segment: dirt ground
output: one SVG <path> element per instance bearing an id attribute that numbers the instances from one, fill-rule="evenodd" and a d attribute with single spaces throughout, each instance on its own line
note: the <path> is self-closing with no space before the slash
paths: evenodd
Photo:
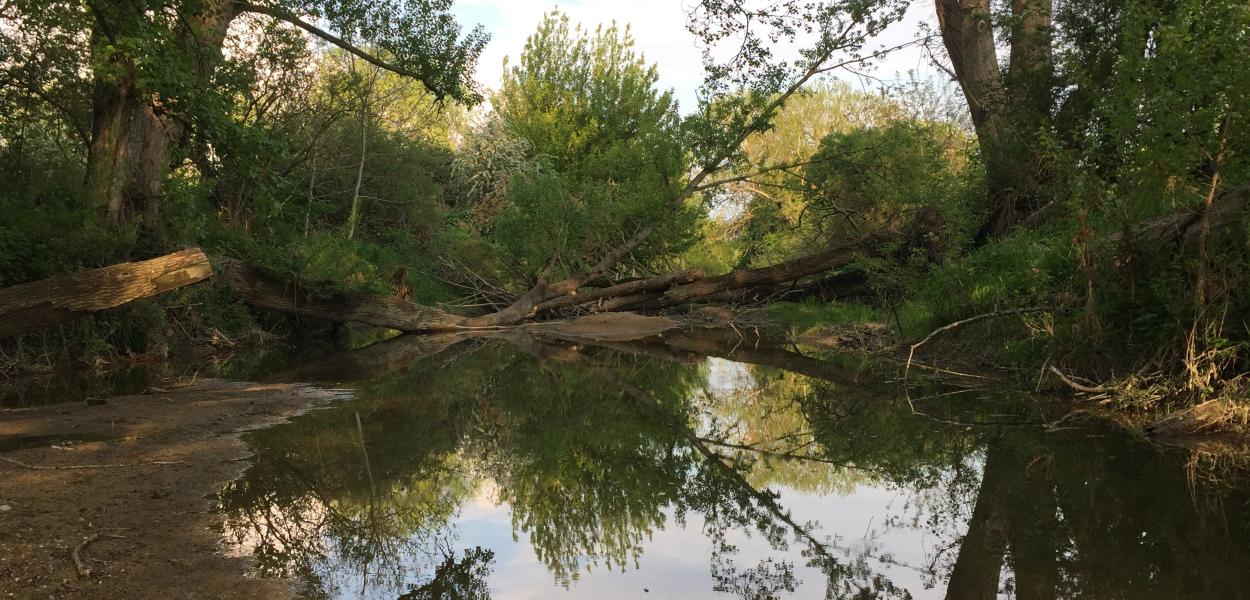
<path id="1" fill-rule="evenodd" d="M 263 599 L 291 597 L 290 582 L 249 577 L 247 560 L 222 556 L 217 531 L 219 520 L 210 511 L 210 494 L 246 469 L 247 448 L 240 438 L 243 431 L 275 424 L 310 407 L 333 399 L 335 393 L 288 384 L 250 384 L 210 380 L 170 389 L 151 389 L 147 394 L 113 398 L 102 404 L 79 402 L 33 408 L 0 411 L 0 598 L 61 599 Z"/>

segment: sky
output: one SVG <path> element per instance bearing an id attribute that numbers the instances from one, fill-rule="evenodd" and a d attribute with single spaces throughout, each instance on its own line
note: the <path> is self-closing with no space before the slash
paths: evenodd
<path id="1" fill-rule="evenodd" d="M 619 25 L 629 25 L 638 47 L 648 61 L 657 63 L 661 87 L 673 90 L 683 112 L 690 112 L 696 104 L 696 92 L 703 75 L 701 52 L 694 37 L 685 29 L 687 12 L 699 0 L 509 0 L 456 0 L 453 11 L 466 29 L 481 24 L 492 37 L 481 57 L 476 76 L 478 82 L 486 89 L 497 89 L 503 70 L 504 56 L 517 57 L 522 50 L 526 39 L 537 27 L 545 13 L 557 8 L 572 20 L 593 29 L 595 25 L 615 22 Z M 933 0 L 915 0 L 904 20 L 891 26 L 871 47 L 891 46 L 920 36 L 920 23 L 936 23 Z M 911 69 L 926 78 L 937 73 L 919 48 L 908 48 L 891 55 L 872 72 L 873 76 L 890 82 Z M 879 86 L 881 82 L 842 73 L 839 77 L 862 89 Z"/>

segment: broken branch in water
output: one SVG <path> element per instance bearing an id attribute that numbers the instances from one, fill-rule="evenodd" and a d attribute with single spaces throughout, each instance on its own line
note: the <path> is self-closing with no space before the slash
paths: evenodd
<path id="1" fill-rule="evenodd" d="M 1030 307 L 990 312 L 978 315 L 950 323 L 934 330 L 924 338 L 915 344 L 911 345 L 905 367 L 904 380 L 906 379 L 913 361 L 915 351 L 940 333 L 954 329 L 973 322 L 1003 316 L 1023 314 L 1043 311 L 1046 307 Z"/>
<path id="2" fill-rule="evenodd" d="M 156 461 L 143 463 L 125 464 L 74 465 L 52 466 L 47 466 L 33 465 L 9 458 L 5 457 L 0 457 L 0 461 L 6 462 L 25 469 L 34 470 L 71 470 L 94 469 L 117 468 L 130 468 L 144 466 L 164 466 L 182 464 L 184 461 Z"/>
<path id="3" fill-rule="evenodd" d="M 1069 387 L 1077 391 L 1085 393 L 1103 393 L 1109 391 L 1108 387 L 1104 385 L 1092 386 L 1083 385 L 1069 378 L 1056 367 L 1052 365 L 1048 368 L 1054 374 L 1065 384 Z"/>

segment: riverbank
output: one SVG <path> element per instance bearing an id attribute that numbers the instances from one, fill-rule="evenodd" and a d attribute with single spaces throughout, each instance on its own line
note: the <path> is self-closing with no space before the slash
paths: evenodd
<path id="1" fill-rule="evenodd" d="M 217 380 L 202 380 L 167 389 L 152 388 L 145 394 L 0 412 L 0 587 L 8 598 L 125 598 L 134 600 L 180 598 L 284 598 L 290 596 L 289 582 L 245 577 L 247 559 L 222 556 L 217 530 L 221 519 L 211 511 L 211 495 L 245 470 L 249 451 L 239 436 L 246 431 L 272 425 L 336 397 L 335 393 L 299 385 L 234 383 Z"/>

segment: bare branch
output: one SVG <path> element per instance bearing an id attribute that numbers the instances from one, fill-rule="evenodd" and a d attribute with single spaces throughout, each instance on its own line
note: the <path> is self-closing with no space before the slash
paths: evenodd
<path id="1" fill-rule="evenodd" d="M 403 76 L 408 77 L 421 81 L 430 92 L 441 99 L 445 92 L 429 81 L 428 76 L 396 65 L 367 52 L 344 39 L 303 20 L 295 15 L 277 8 L 258 5 L 247 2 L 235 1 L 234 5 L 239 12 L 246 12 L 266 15 L 279 20 L 292 24 L 352 54 L 381 69 Z"/>

